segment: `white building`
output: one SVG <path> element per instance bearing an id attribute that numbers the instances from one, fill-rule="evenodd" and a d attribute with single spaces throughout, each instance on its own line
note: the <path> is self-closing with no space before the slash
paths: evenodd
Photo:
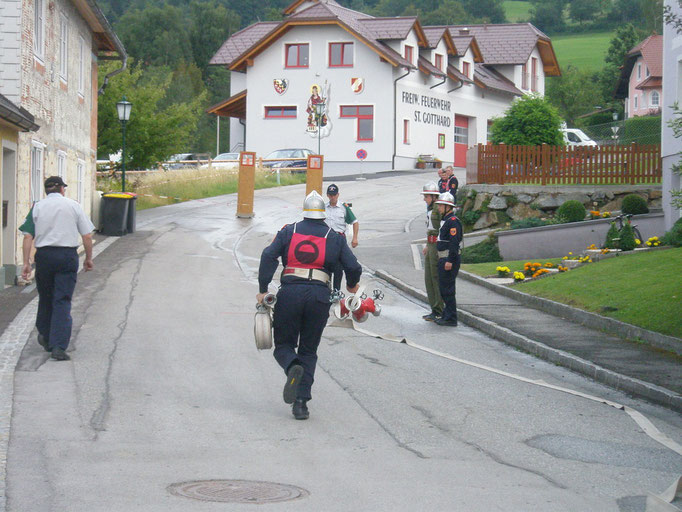
<path id="1" fill-rule="evenodd" d="M 663 37 L 663 96 L 665 100 L 662 111 L 662 145 L 661 149 L 663 169 L 662 182 L 664 219 L 665 229 L 669 230 L 680 217 L 680 210 L 671 204 L 671 190 L 679 190 L 681 186 L 680 174 L 675 174 L 672 169 L 674 164 L 678 164 L 682 158 L 682 140 L 675 137 L 669 123 L 673 118 L 673 112 L 670 106 L 677 102 L 682 109 L 682 36 L 672 25 L 664 24 Z M 682 19 L 682 9 L 677 0 L 666 0 L 666 5 L 670 7 L 673 13 Z"/>
<path id="2" fill-rule="evenodd" d="M 95 169 L 97 138 L 98 58 L 126 59 L 125 50 L 94 0 L 0 0 L 0 93 L 32 122 L 29 131 L 19 132 L 15 142 L 4 142 L 0 168 L 1 173 L 0 196 L 6 203 L 0 255 L 7 284 L 13 284 L 21 258 L 21 236 L 17 229 L 35 201 L 44 197 L 43 182 L 49 175 L 61 175 L 68 184 L 67 195 L 80 202 L 87 213 L 91 215 L 93 195 L 95 191 Z"/>
<path id="3" fill-rule="evenodd" d="M 419 155 L 432 155 L 445 163 L 465 167 L 467 147 L 487 141 L 491 118 L 502 115 L 514 98 L 530 92 L 544 93 L 544 77 L 561 74 L 549 38 L 530 24 L 422 27 L 416 17 L 377 18 L 339 6 L 334 0 L 297 0 L 286 9 L 284 21 L 256 23 L 230 36 L 210 62 L 231 69 L 231 97 L 209 109 L 210 113 L 230 117 L 230 146 L 255 151 L 260 157 L 280 148 L 307 148 L 324 155 L 326 174 L 339 175 L 368 171 L 414 168 Z M 357 150 L 365 150 L 367 157 L 361 164 Z M 315 105 L 319 103 L 322 116 L 316 116 Z"/>

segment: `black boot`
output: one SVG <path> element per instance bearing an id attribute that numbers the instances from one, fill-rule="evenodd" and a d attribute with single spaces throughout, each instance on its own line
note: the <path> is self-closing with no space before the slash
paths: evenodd
<path id="1" fill-rule="evenodd" d="M 287 371 L 287 380 L 283 390 L 283 399 L 285 403 L 290 404 L 294 403 L 300 382 L 304 372 L 303 367 L 298 364 L 293 364 Z"/>
<path id="2" fill-rule="evenodd" d="M 292 413 L 297 420 L 304 420 L 309 418 L 309 412 L 306 403 L 307 402 L 305 399 L 297 398 L 294 403 L 292 407 Z"/>

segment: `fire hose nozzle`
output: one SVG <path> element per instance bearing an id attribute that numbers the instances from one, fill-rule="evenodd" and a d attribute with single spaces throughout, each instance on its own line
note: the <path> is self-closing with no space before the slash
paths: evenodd
<path id="1" fill-rule="evenodd" d="M 277 302 L 277 298 L 275 294 L 269 293 L 263 298 L 263 302 L 266 306 L 271 307 L 273 307 L 276 303 Z"/>

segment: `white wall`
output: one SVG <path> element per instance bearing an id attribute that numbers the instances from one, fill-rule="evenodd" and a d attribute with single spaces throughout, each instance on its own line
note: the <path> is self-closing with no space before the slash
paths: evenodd
<path id="1" fill-rule="evenodd" d="M 665 216 L 665 229 L 669 230 L 673 224 L 680 216 L 680 210 L 672 206 L 670 190 L 675 189 L 680 189 L 681 185 L 680 175 L 672 173 L 672 165 L 678 163 L 682 157 L 680 150 L 682 143 L 680 139 L 673 136 L 672 128 L 668 127 L 668 122 L 673 118 L 672 110 L 668 107 L 677 101 L 682 105 L 682 34 L 678 34 L 673 28 L 668 25 L 664 24 L 663 63 L 663 96 L 666 100 L 662 106 L 662 145 L 663 171 L 662 187 L 663 193 L 663 208 Z M 676 0 L 666 0 L 666 4 L 679 16 L 682 16 L 682 9 Z"/>
<path id="2" fill-rule="evenodd" d="M 21 41 L 21 0 L 1 0 L 0 5 L 0 92 L 11 101 L 18 105 L 20 101 L 20 83 L 21 67 L 20 63 Z"/>

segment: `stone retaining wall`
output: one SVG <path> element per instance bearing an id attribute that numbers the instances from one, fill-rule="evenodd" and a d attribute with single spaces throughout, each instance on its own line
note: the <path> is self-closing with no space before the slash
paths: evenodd
<path id="1" fill-rule="evenodd" d="M 519 220 L 533 217 L 542 218 L 551 217 L 559 206 L 569 200 L 579 200 L 588 210 L 595 210 L 612 212 L 620 210 L 622 201 L 626 195 L 634 193 L 646 199 L 650 209 L 661 208 L 662 194 L 661 185 L 627 185 L 539 186 L 493 185 L 473 184 L 462 187 L 460 194 L 464 194 L 465 199 L 460 215 L 470 211 L 478 211 L 482 214 L 473 226 L 474 230 L 497 226 L 503 227 L 511 220 Z"/>

